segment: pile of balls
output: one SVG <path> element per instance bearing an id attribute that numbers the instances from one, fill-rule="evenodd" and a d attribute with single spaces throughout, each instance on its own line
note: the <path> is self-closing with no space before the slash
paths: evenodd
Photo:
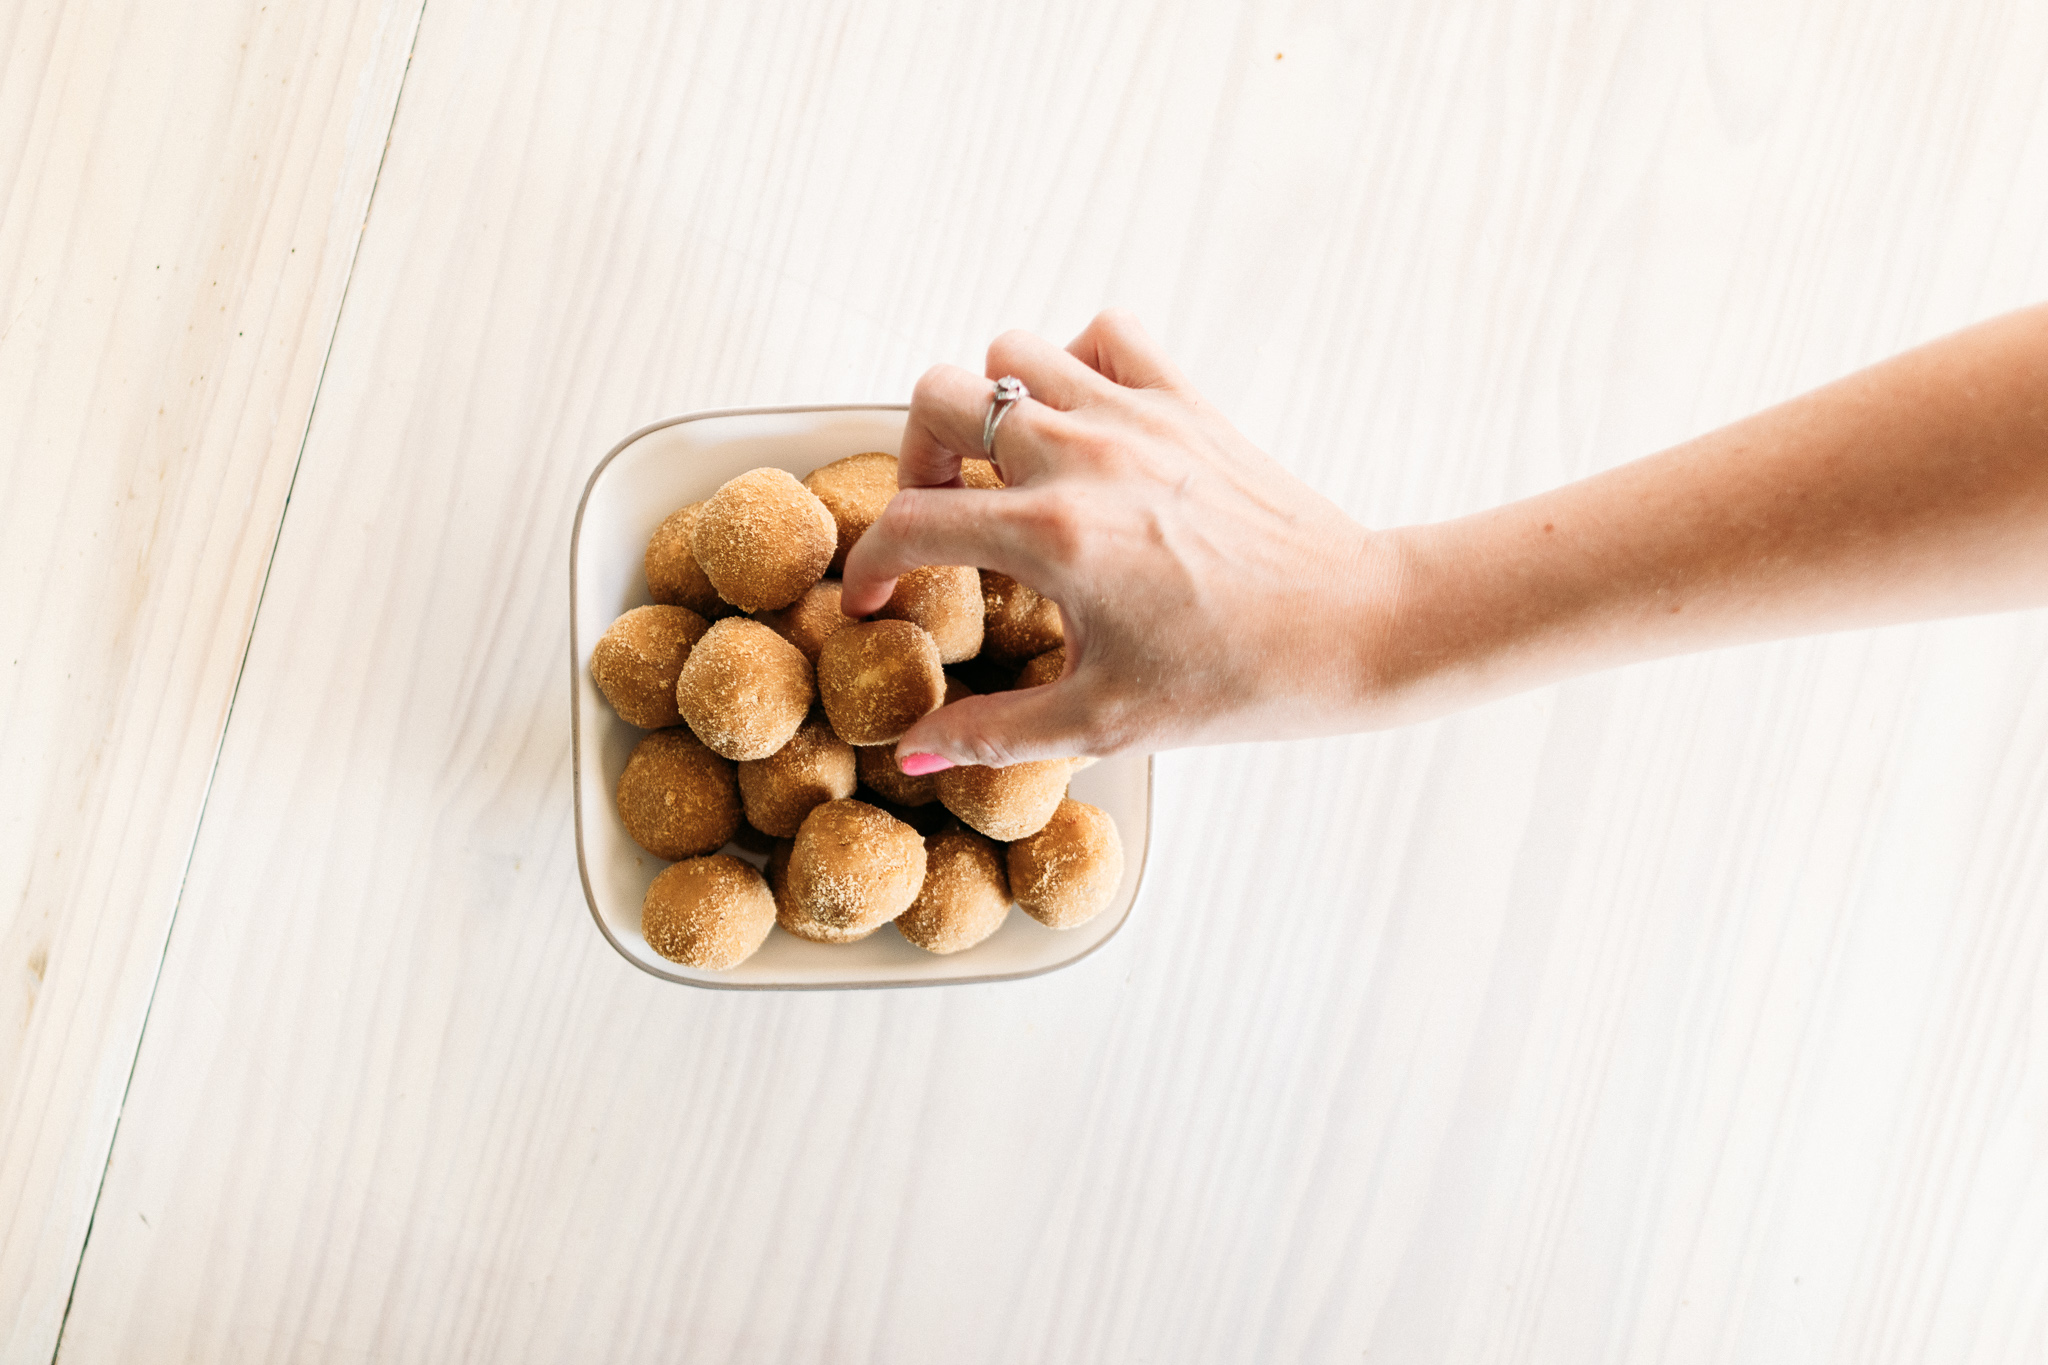
<path id="1" fill-rule="evenodd" d="M 616 789 L 624 829 L 645 850 L 672 863 L 651 882 L 642 909 L 644 938 L 662 957 L 697 969 L 730 970 L 754 953 L 776 927 L 807 941 L 849 944 L 892 924 L 906 941 L 937 955 L 970 949 L 1000 929 L 1013 904 L 1057 930 L 1082 925 L 1109 905 L 1124 872 L 1121 839 L 1108 813 L 1067 797 L 1068 778 L 1085 760 L 1061 759 L 906 776 L 895 763 L 894 744 L 923 715 L 966 694 L 1055 682 L 1065 667 L 1059 607 L 1008 577 L 959 565 L 921 568 L 902 576 L 887 604 L 868 621 L 841 615 L 839 579 L 848 551 L 897 491 L 896 457 L 869 451 L 819 467 L 801 482 L 782 469 L 755 468 L 665 519 L 649 541 L 644 564 L 652 604 L 630 609 L 607 628 L 590 657 L 592 679 L 623 721 L 650 732 L 634 748 Z M 1002 487 L 988 461 L 968 460 L 962 475 L 970 487 Z M 765 859 L 765 870 L 724 850 L 730 843 Z"/>

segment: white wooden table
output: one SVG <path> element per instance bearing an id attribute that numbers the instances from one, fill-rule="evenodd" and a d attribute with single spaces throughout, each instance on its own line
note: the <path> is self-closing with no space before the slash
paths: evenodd
<path id="1" fill-rule="evenodd" d="M 2041 1361 L 2048 1353 L 2048 627 L 2042 613 L 1747 649 L 1596 677 L 1398 734 L 1164 757 L 1149 885 L 1128 930 L 1080 967 L 1021 984 L 902 993 L 734 996 L 653 982 L 607 948 L 582 907 L 571 840 L 564 671 L 567 525 L 592 462 L 643 421 L 710 405 L 898 398 L 933 360 L 967 362 L 1005 325 L 1067 335 L 1104 303 L 1132 305 L 1245 430 L 1371 525 L 1450 515 L 1624 461 L 1973 319 L 2048 296 L 2048 9 L 1982 0 L 1616 5 L 796 3 L 18 0 L 0 9 L 0 623 L 0 1358 L 10 1361 Z"/>

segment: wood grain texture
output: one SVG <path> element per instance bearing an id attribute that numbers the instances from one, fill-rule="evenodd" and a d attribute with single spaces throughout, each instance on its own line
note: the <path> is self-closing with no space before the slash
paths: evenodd
<path id="1" fill-rule="evenodd" d="M 1619 462 L 1968 320 L 2039 298 L 2048 282 L 2048 16 L 2018 4 L 1186 6 L 656 5 L 493 7 L 438 0 L 429 8 L 84 1265 L 61 1359 L 1088 1361 L 2034 1361 L 2048 1343 L 2048 1180 L 2041 1175 L 2048 829 L 2048 621 L 2038 614 L 1749 649 L 1604 675 L 1392 735 L 1181 754 L 1162 761 L 1148 893 L 1119 940 L 1080 967 L 1022 984 L 928 992 L 737 998 L 653 983 L 610 953 L 581 906 L 568 821 L 565 542 L 578 489 L 597 456 L 641 421 L 706 405 L 900 396 L 930 360 L 967 360 L 1004 324 L 1068 333 L 1104 302 L 1132 304 L 1246 429 L 1369 523 L 1449 515 Z"/>
<path id="2" fill-rule="evenodd" d="M 0 693 L 0 1117 L 0 1360 L 47 1361 L 53 1352 L 253 615 L 398 88 L 418 0 L 318 5 L 108 3 L 0 6 L 0 317 L 0 628 L 8 647 Z"/>

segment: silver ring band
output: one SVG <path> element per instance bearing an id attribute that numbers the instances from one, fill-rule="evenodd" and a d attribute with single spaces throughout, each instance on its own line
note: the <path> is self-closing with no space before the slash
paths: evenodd
<path id="1" fill-rule="evenodd" d="M 1010 408 L 1029 396 L 1026 386 L 1015 377 L 1006 376 L 996 380 L 985 419 L 982 443 L 984 455 L 994 460 L 993 444 L 997 429 Z"/>

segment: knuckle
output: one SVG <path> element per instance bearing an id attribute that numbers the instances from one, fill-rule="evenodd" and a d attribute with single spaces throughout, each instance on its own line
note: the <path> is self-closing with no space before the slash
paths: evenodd
<path id="1" fill-rule="evenodd" d="M 928 405 L 938 401 L 947 388 L 948 367 L 942 364 L 930 367 L 921 374 L 913 387 L 912 398 L 914 405 Z"/>
<path id="2" fill-rule="evenodd" d="M 997 768 L 1011 766 L 1016 760 L 1013 748 L 998 738 L 981 731 L 973 731 L 955 736 L 955 746 L 972 764 Z"/>
<path id="3" fill-rule="evenodd" d="M 991 374 L 1001 375 L 1016 365 L 1027 352 L 1034 339 L 1030 333 L 1021 328 L 1010 328 L 1001 333 L 990 343 L 987 353 L 987 366 Z"/>
<path id="4" fill-rule="evenodd" d="M 1062 564 L 1071 564 L 1080 556 L 1087 541 L 1088 501 L 1080 492 L 1069 489 L 1047 488 L 1035 499 L 1026 518 L 1026 531 L 1040 552 L 1047 558 Z"/>
<path id="5" fill-rule="evenodd" d="M 1092 325 L 1106 333 L 1122 336 L 1129 336 L 1138 330 L 1138 321 L 1135 313 L 1127 307 L 1111 306 L 1098 313 Z"/>
<path id="6" fill-rule="evenodd" d="M 913 540 L 926 530 L 931 520 L 931 491 L 923 489 L 901 489 L 891 496 L 867 534 L 881 533 L 877 541 L 902 543 Z"/>

